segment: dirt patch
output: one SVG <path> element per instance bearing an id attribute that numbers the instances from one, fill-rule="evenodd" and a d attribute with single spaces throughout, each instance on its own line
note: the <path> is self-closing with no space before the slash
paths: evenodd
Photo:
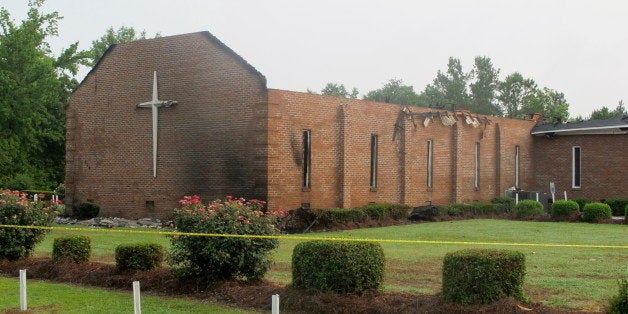
<path id="1" fill-rule="evenodd" d="M 142 290 L 166 296 L 183 296 L 235 305 L 241 308 L 263 311 L 271 311 L 271 298 L 272 294 L 280 294 L 282 313 L 569 313 L 569 311 L 551 308 L 538 304 L 525 305 L 511 298 L 504 299 L 490 305 L 476 306 L 464 306 L 445 302 L 437 295 L 420 295 L 415 293 L 370 291 L 360 295 L 339 295 L 294 289 L 289 286 L 280 285 L 264 280 L 252 282 L 231 281 L 216 283 L 209 285 L 191 281 L 182 281 L 172 276 L 165 267 L 148 271 L 119 271 L 114 265 L 91 262 L 81 264 L 53 262 L 48 258 L 30 258 L 12 262 L 4 260 L 0 262 L 0 273 L 10 276 L 17 277 L 20 269 L 27 269 L 28 278 L 41 279 L 57 282 L 124 290 L 131 290 L 133 281 L 137 280 L 141 282 Z"/>

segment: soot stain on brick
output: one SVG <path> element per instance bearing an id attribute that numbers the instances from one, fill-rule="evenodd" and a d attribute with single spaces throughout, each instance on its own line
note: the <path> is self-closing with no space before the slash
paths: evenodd
<path id="1" fill-rule="evenodd" d="M 303 163 L 301 151 L 301 146 L 298 142 L 297 138 L 299 138 L 293 132 L 290 137 L 290 143 L 294 161 L 297 166 L 301 166 Z"/>

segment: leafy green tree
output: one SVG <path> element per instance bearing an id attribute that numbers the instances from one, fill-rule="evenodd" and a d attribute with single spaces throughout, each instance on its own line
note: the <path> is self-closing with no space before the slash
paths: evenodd
<path id="1" fill-rule="evenodd" d="M 348 92 L 344 85 L 343 84 L 333 83 L 329 82 L 331 83 L 327 83 L 325 87 L 321 90 L 321 94 L 325 95 L 329 95 L 341 97 L 348 98 L 356 99 L 359 93 L 357 89 L 357 88 L 354 87 L 351 92 Z"/>
<path id="2" fill-rule="evenodd" d="M 467 92 L 467 85 L 470 75 L 463 72 L 461 63 L 459 59 L 452 57 L 450 57 L 448 62 L 447 71 L 443 72 L 439 70 L 436 77 L 431 85 L 426 86 L 424 93 L 430 102 L 430 105 L 438 107 L 443 107 L 449 110 L 452 104 L 459 104 L 468 105 L 471 101 L 471 99 Z"/>
<path id="3" fill-rule="evenodd" d="M 524 114 L 541 113 L 547 121 L 554 123 L 567 122 L 569 115 L 568 110 L 569 106 L 563 93 L 544 87 L 544 88 L 535 90 L 530 96 L 526 98 L 522 106 L 521 111 Z"/>
<path id="4" fill-rule="evenodd" d="M 138 32 L 132 27 L 121 26 L 117 31 L 112 27 L 106 30 L 105 34 L 98 39 L 93 41 L 90 49 L 89 50 L 89 55 L 90 61 L 88 65 L 93 66 L 97 63 L 111 45 L 121 43 L 143 39 L 147 39 L 145 31 Z M 159 32 L 154 37 L 160 37 Z"/>
<path id="5" fill-rule="evenodd" d="M 497 102 L 497 90 L 499 83 L 499 69 L 495 69 L 490 58 L 478 56 L 474 58 L 474 67 L 470 74 L 470 77 L 475 80 L 468 85 L 471 92 L 471 97 L 472 101 L 470 105 L 470 111 L 477 113 L 499 116 L 503 113 L 502 112 Z"/>
<path id="6" fill-rule="evenodd" d="M 610 110 L 608 107 L 604 106 L 602 108 L 595 110 L 591 113 L 591 115 L 590 119 L 609 119 L 618 116 L 623 116 L 628 115 L 628 111 L 626 109 L 624 105 L 623 100 L 620 100 L 617 107 L 616 106 L 615 110 Z"/>
<path id="7" fill-rule="evenodd" d="M 608 107 L 604 106 L 602 108 L 595 110 L 591 113 L 590 119 L 600 120 L 604 119 L 608 119 L 614 117 L 613 111 L 611 111 Z"/>
<path id="8" fill-rule="evenodd" d="M 381 102 L 392 103 L 404 105 L 416 105 L 419 97 L 414 90 L 412 86 L 408 85 L 405 85 L 401 79 L 392 79 L 382 87 L 382 88 L 368 92 L 364 98 L 366 100 Z"/>
<path id="9" fill-rule="evenodd" d="M 500 82 L 498 87 L 499 95 L 497 98 L 501 106 L 505 116 L 511 118 L 521 118 L 523 115 L 521 111 L 522 108 L 529 98 L 534 96 L 534 94 L 537 89 L 537 84 L 531 79 L 525 79 L 520 73 L 516 72 L 507 76 L 504 81 Z"/>
<path id="10" fill-rule="evenodd" d="M 0 185 L 7 187 L 17 186 L 29 188 L 50 188 L 63 180 L 65 147 L 65 119 L 64 106 L 72 89 L 79 83 L 73 78 L 79 64 L 85 57 L 83 53 L 77 51 L 78 43 L 74 43 L 56 58 L 52 54 L 46 38 L 57 35 L 57 24 L 61 18 L 58 12 L 46 13 L 41 12 L 43 0 L 30 1 L 27 16 L 20 24 L 15 24 L 6 8 L 0 8 Z"/>

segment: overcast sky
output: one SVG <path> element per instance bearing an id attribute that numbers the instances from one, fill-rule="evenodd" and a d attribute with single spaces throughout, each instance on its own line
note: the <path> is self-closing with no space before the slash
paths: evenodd
<path id="1" fill-rule="evenodd" d="M 446 70 L 448 58 L 453 56 L 461 59 L 465 72 L 470 70 L 475 56 L 488 56 L 500 70 L 501 79 L 515 70 L 534 80 L 542 87 L 548 87 L 563 92 L 570 104 L 570 116 L 589 115 L 591 111 L 605 105 L 614 109 L 620 99 L 628 100 L 628 1 L 597 0 L 541 1 L 486 0 L 432 1 L 363 0 L 359 1 L 306 1 L 288 0 L 284 1 L 132 0 L 48 0 L 44 7 L 45 11 L 57 11 L 64 17 L 59 26 L 59 37 L 50 41 L 55 52 L 79 40 L 81 49 L 86 49 L 110 27 L 130 26 L 147 32 L 151 37 L 158 32 L 165 36 L 208 30 L 265 75 L 271 88 L 304 91 L 308 88 L 318 92 L 328 82 L 342 83 L 348 88 L 357 87 L 361 95 L 380 87 L 391 78 L 399 78 L 419 92 L 434 79 L 438 70 Z M 26 0 L 1 0 L 0 5 L 8 9 L 14 20 L 22 20 L 27 10 Z"/>

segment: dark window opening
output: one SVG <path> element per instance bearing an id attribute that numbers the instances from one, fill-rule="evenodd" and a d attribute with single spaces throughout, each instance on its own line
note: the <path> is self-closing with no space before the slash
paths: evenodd
<path id="1" fill-rule="evenodd" d="M 580 188 L 581 186 L 581 148 L 579 147 L 573 147 L 572 158 L 572 187 L 575 188 Z"/>
<path id="2" fill-rule="evenodd" d="M 479 188 L 480 178 L 480 143 L 476 141 L 475 145 L 475 149 L 474 168 L 474 186 L 477 190 Z"/>
<path id="3" fill-rule="evenodd" d="M 145 205 L 146 209 L 146 210 L 151 211 L 153 211 L 155 208 L 155 202 L 153 201 L 146 201 Z"/>
<path id="4" fill-rule="evenodd" d="M 303 133 L 303 156 L 302 187 L 308 190 L 311 186 L 311 130 L 304 130 Z"/>
<path id="5" fill-rule="evenodd" d="M 374 134 L 372 135 L 371 136 L 371 151 L 370 174 L 370 187 L 374 189 L 377 188 L 377 177 L 378 155 L 378 136 Z"/>
<path id="6" fill-rule="evenodd" d="M 515 187 L 520 187 L 520 162 L 520 148 L 519 146 L 515 146 Z"/>
<path id="7" fill-rule="evenodd" d="M 433 185 L 433 140 L 428 140 L 427 143 L 427 187 L 432 189 Z"/>

